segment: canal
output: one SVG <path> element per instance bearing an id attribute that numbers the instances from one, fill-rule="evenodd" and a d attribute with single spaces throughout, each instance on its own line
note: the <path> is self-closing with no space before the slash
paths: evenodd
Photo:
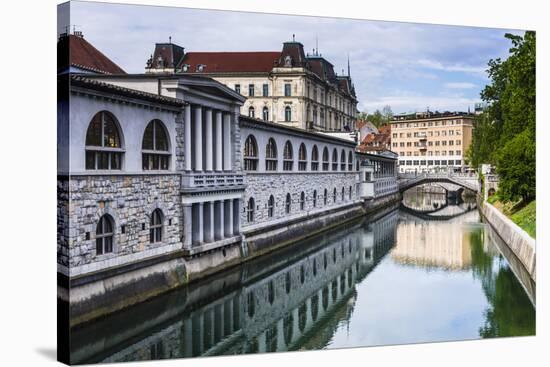
<path id="1" fill-rule="evenodd" d="M 535 334 L 534 294 L 529 285 L 519 283 L 521 278 L 501 253 L 488 227 L 481 220 L 472 197 L 447 199 L 442 192 L 415 189 L 405 193 L 401 206 L 388 209 L 372 218 L 355 221 L 187 287 L 176 290 L 102 319 L 73 329 L 71 333 L 71 363 L 93 363 L 296 350 L 306 350 L 474 339 Z"/>

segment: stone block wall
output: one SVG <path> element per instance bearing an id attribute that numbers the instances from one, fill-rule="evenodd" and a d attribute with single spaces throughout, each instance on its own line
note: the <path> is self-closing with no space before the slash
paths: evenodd
<path id="1" fill-rule="evenodd" d="M 325 208 L 330 209 L 337 205 L 350 203 L 359 198 L 357 188 L 357 172 L 327 172 L 305 173 L 284 173 L 278 172 L 273 174 L 248 172 L 245 177 L 246 187 L 241 214 L 241 221 L 243 229 L 251 225 L 272 221 L 283 220 L 291 215 Z M 255 203 L 254 222 L 248 224 L 246 210 L 248 200 L 253 196 Z M 273 217 L 268 217 L 268 200 L 272 194 L 275 200 L 274 213 Z M 287 193 L 291 194 L 291 212 L 286 214 L 285 207 Z M 304 211 L 300 207 L 300 195 L 302 191 L 305 195 Z M 324 192 L 327 188 L 327 205 L 324 204 Z M 313 200 L 314 191 L 317 192 L 316 207 Z M 336 188 L 336 203 L 333 199 L 333 192 Z M 350 186 L 352 190 L 352 195 L 350 200 L 349 193 Z M 344 198 L 342 201 L 342 188 L 344 188 Z"/>
<path id="2" fill-rule="evenodd" d="M 179 205 L 179 176 L 174 174 L 153 175 L 144 175 L 72 176 L 68 184 L 69 188 L 68 196 L 70 200 L 68 208 L 68 223 L 64 223 L 69 233 L 67 244 L 69 256 L 68 263 L 71 269 L 71 274 L 77 275 L 79 267 L 96 264 L 92 267 L 86 267 L 87 271 L 100 270 L 111 265 L 124 265 L 124 261 L 132 261 L 140 258 L 139 254 L 148 252 L 152 255 L 167 252 L 162 249 L 176 248 L 181 245 L 181 205 Z M 100 217 L 108 213 L 114 220 L 114 241 L 112 253 L 96 255 L 96 228 Z M 150 243 L 149 235 L 150 215 L 157 208 L 161 208 L 163 215 L 163 232 L 162 241 L 158 243 Z M 121 260 L 124 255 L 134 255 Z"/>

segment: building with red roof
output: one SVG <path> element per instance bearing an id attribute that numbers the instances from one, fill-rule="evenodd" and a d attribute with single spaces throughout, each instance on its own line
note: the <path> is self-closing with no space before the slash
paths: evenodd
<path id="1" fill-rule="evenodd" d="M 154 52 L 146 63 L 146 73 L 197 74 L 211 77 L 228 86 L 248 99 L 241 108 L 241 114 L 266 121 L 284 124 L 288 126 L 328 132 L 351 131 L 356 130 L 357 100 L 349 69 L 348 61 L 348 75 L 337 75 L 332 64 L 315 50 L 312 54 L 305 53 L 303 44 L 294 41 L 284 42 L 281 51 L 221 52 L 185 52 L 184 48 L 172 43 L 156 43 Z"/>

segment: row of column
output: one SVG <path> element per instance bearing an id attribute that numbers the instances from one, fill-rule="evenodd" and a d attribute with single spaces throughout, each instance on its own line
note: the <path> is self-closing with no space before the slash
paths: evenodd
<path id="1" fill-rule="evenodd" d="M 185 108 L 185 132 L 184 136 L 185 156 L 185 171 L 231 171 L 231 114 L 198 105 L 187 105 Z"/>
<path id="2" fill-rule="evenodd" d="M 220 200 L 183 204 L 184 216 L 184 248 L 189 249 L 194 246 L 199 246 L 206 243 L 210 243 L 239 235 L 240 221 L 241 199 L 227 199 Z"/>
<path id="3" fill-rule="evenodd" d="M 374 161 L 374 176 L 375 178 L 382 177 L 395 176 L 396 170 L 396 163 Z"/>

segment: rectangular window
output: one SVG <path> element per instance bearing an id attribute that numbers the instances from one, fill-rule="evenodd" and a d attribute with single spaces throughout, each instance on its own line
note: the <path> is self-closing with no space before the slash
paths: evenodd
<path id="1" fill-rule="evenodd" d="M 434 161 L 432 160 L 428 160 L 428 165 L 431 165 L 429 166 L 433 165 Z"/>
<path id="2" fill-rule="evenodd" d="M 270 94 L 269 93 L 268 84 L 263 84 L 263 89 L 262 87 L 263 92 L 263 96 L 266 97 Z"/>
<path id="3" fill-rule="evenodd" d="M 254 84 L 249 84 L 248 92 L 249 96 L 253 97 L 254 95 Z"/>
<path id="4" fill-rule="evenodd" d="M 462 161 L 460 160 L 456 160 L 455 163 L 457 165 L 461 165 L 462 163 Z"/>
<path id="5" fill-rule="evenodd" d="M 284 93 L 285 97 L 287 97 L 291 96 L 291 84 L 287 83 L 284 86 Z"/>
<path id="6" fill-rule="evenodd" d="M 440 160 L 435 160 L 434 163 L 434 165 L 440 165 Z"/>
<path id="7" fill-rule="evenodd" d="M 240 94 L 240 84 L 235 84 L 235 91 Z"/>

